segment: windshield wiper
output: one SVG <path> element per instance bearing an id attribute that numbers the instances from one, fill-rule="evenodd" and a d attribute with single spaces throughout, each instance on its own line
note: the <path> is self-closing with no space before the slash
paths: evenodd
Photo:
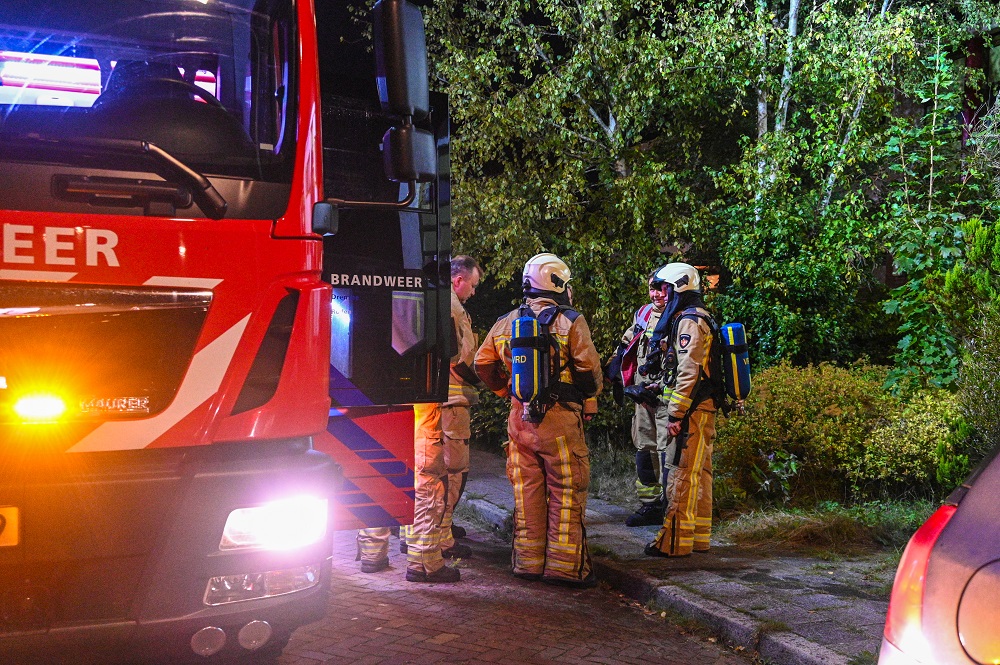
<path id="1" fill-rule="evenodd" d="M 192 188 L 193 195 L 207 217 L 214 219 L 222 219 L 227 209 L 227 202 L 206 177 L 196 171 L 162 148 L 150 142 L 137 140 L 93 137 L 53 138 L 32 134 L 16 139 L 38 144 L 49 145 L 55 148 L 66 148 L 82 150 L 97 149 L 107 152 L 119 152 L 125 154 L 147 155 L 166 168 Z"/>

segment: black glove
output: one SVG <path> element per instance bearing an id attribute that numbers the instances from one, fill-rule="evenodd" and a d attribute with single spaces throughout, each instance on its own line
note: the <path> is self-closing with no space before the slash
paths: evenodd
<path id="1" fill-rule="evenodd" d="M 624 391 L 625 396 L 637 403 L 647 405 L 653 407 L 659 406 L 659 401 L 655 393 L 649 390 L 647 386 L 639 385 L 633 385 L 625 388 Z"/>
<path id="2" fill-rule="evenodd" d="M 611 382 L 613 398 L 617 405 L 622 406 L 624 403 L 624 397 L 621 370 L 622 359 L 626 346 L 623 344 L 619 344 L 608 363 L 604 369 L 606 379 Z"/>
<path id="3" fill-rule="evenodd" d="M 625 391 L 622 383 L 619 381 L 612 384 L 612 395 L 615 402 L 618 406 L 624 406 Z"/>

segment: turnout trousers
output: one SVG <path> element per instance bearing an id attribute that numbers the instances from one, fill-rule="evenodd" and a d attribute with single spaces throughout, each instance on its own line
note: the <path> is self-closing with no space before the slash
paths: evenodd
<path id="1" fill-rule="evenodd" d="M 414 522 L 406 531 L 407 557 L 407 569 L 428 574 L 435 572 L 444 566 L 440 545 L 442 520 L 445 510 L 445 485 L 447 473 L 445 462 L 443 434 L 441 428 L 441 405 L 431 404 L 414 404 L 415 430 L 414 442 L 415 450 L 414 481 L 415 492 L 414 507 Z"/>
<path id="2" fill-rule="evenodd" d="M 464 491 L 469 471 L 470 410 L 468 406 L 445 406 L 441 410 L 441 423 L 443 434 L 443 453 L 446 472 L 445 479 L 445 504 L 440 525 L 440 550 L 448 550 L 456 544 L 451 531 L 454 511 Z"/>
<path id="3" fill-rule="evenodd" d="M 359 530 L 357 535 L 358 553 L 358 560 L 375 563 L 388 559 L 388 552 L 390 532 L 390 527 L 373 527 Z"/>
<path id="4" fill-rule="evenodd" d="M 522 405 L 514 399 L 508 421 L 509 444 L 508 448 L 507 473 L 513 487 L 515 503 L 512 563 L 514 573 L 521 575 L 541 575 L 546 578 L 581 581 L 591 573 L 591 563 L 583 524 L 590 476 L 589 453 L 584 437 L 580 412 L 559 404 L 550 409 L 540 424 L 522 421 Z"/>
<path id="5" fill-rule="evenodd" d="M 664 522 L 653 544 L 662 552 L 671 556 L 689 555 L 693 550 L 706 552 L 709 548 L 712 524 L 712 454 L 715 435 L 715 411 L 695 409 L 688 414 L 686 432 L 671 440 L 670 444 L 660 451 L 665 504 Z"/>
<path id="6" fill-rule="evenodd" d="M 667 430 L 668 420 L 667 409 L 663 407 L 653 409 L 641 404 L 636 404 L 631 427 L 631 436 L 636 449 L 636 463 L 637 477 L 635 483 L 638 500 L 644 504 L 658 504 L 662 502 L 663 490 L 660 480 L 661 466 L 658 450 L 667 448 L 669 441 Z"/>

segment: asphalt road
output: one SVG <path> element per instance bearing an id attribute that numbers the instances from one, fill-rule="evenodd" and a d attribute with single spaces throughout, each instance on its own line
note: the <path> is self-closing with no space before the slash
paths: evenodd
<path id="1" fill-rule="evenodd" d="M 403 579 L 406 557 L 398 552 L 398 539 L 391 538 L 390 569 L 376 574 L 362 574 L 355 556 L 354 533 L 339 533 L 335 549 L 333 587 L 326 619 L 297 630 L 278 662 L 282 665 L 409 663 L 555 663 L 747 665 L 752 660 L 682 627 L 605 587 L 580 591 L 520 580 L 509 574 L 509 548 L 489 534 L 471 534 L 475 557 L 458 563 L 463 579 L 454 585 L 408 583 Z"/>

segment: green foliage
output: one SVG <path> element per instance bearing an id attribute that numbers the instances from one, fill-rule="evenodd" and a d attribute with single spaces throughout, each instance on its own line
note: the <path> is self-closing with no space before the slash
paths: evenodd
<path id="1" fill-rule="evenodd" d="M 946 492 L 958 487 L 968 476 L 972 467 L 968 452 L 973 430 L 963 418 L 959 417 L 952 422 L 946 437 L 938 441 L 935 451 L 935 479 L 939 488 Z"/>
<path id="2" fill-rule="evenodd" d="M 757 491 L 767 499 L 780 498 L 782 504 L 788 504 L 792 496 L 791 482 L 797 475 L 799 471 L 798 458 L 792 453 L 782 450 L 778 450 L 765 456 L 766 469 L 756 465 L 750 468 L 752 478 L 757 485 Z"/>
<path id="3" fill-rule="evenodd" d="M 885 141 L 885 115 L 893 105 L 891 97 L 913 53 L 920 13 L 909 7 L 882 13 L 860 3 L 835 1 L 804 11 L 794 36 L 776 3 L 768 3 L 769 12 L 744 13 L 737 31 L 761 47 L 748 56 L 745 77 L 754 83 L 744 102 L 743 112 L 757 115 L 756 135 L 744 137 L 742 159 L 714 173 L 725 202 L 717 208 L 719 254 L 733 281 L 719 302 L 725 318 L 744 321 L 755 334 L 756 362 L 766 364 L 784 358 L 800 363 L 828 360 L 850 361 L 864 349 L 885 344 L 875 320 L 882 289 L 874 275 L 881 266 L 887 227 L 871 215 L 878 205 L 873 176 L 882 166 L 877 147 Z"/>
<path id="4" fill-rule="evenodd" d="M 897 400 L 881 389 L 886 370 L 868 365 L 841 368 L 826 363 L 797 369 L 786 362 L 756 374 L 754 390 L 747 402 L 745 415 L 720 420 L 715 451 L 715 473 L 743 489 L 748 496 L 761 496 L 760 478 L 776 480 L 762 492 L 765 498 L 775 498 L 773 487 L 778 487 L 777 498 L 795 504 L 810 504 L 824 500 L 845 500 L 850 493 L 849 472 L 861 457 L 870 432 L 900 409 Z"/>
<path id="5" fill-rule="evenodd" d="M 974 310 L 994 297 L 998 274 L 994 262 L 996 204 L 981 185 L 983 177 L 962 152 L 961 87 L 959 74 L 939 40 L 919 67 L 925 79 L 915 89 L 924 111 L 916 117 L 904 115 L 896 117 L 886 151 L 894 177 L 889 192 L 886 214 L 897 223 L 891 242 L 897 272 L 907 275 L 908 282 L 893 290 L 883 309 L 900 321 L 895 367 L 888 379 L 889 387 L 911 389 L 921 386 L 951 386 L 959 373 L 961 337 Z"/>
<path id="6" fill-rule="evenodd" d="M 969 450 L 970 462 L 975 463 L 990 454 L 1000 441 L 1000 312 L 995 302 L 983 312 L 966 343 L 965 357 L 958 385 L 958 398 L 962 414 L 971 427 Z"/>
<path id="7" fill-rule="evenodd" d="M 995 197 L 1000 197 L 1000 99 L 981 120 L 976 130 L 973 155 L 977 166 L 989 178 Z"/>
<path id="8" fill-rule="evenodd" d="M 600 348 L 608 348 L 624 321 L 622 294 L 641 294 L 644 277 L 657 261 L 658 249 L 682 220 L 665 224 L 664 216 L 689 207 L 693 199 L 684 174 L 649 160 L 645 137 L 669 133 L 675 150 L 696 149 L 683 125 L 667 131 L 676 115 L 666 109 L 679 101 L 671 91 L 672 79 L 663 76 L 677 38 L 667 35 L 668 19 L 665 6 L 635 0 L 612 3 L 594 0 L 584 2 L 487 0 L 468 2 L 440 0 L 427 15 L 435 75 L 450 93 L 454 123 L 455 245 L 483 259 L 490 273 L 505 281 L 534 253 L 547 249 L 565 258 L 576 276 L 576 303 L 587 313 Z"/>
<path id="9" fill-rule="evenodd" d="M 883 493 L 928 497 L 951 490 L 967 476 L 969 471 L 968 457 L 964 453 L 968 430 L 959 412 L 958 400 L 953 393 L 937 388 L 918 393 L 904 405 L 899 415 L 874 429 L 865 443 L 864 452 L 857 465 L 848 471 L 848 476 L 863 493 L 877 495 Z"/>
<path id="10" fill-rule="evenodd" d="M 904 400 L 883 389 L 887 368 L 861 364 L 843 368 L 827 364 L 797 368 L 783 362 L 758 374 L 744 415 L 721 420 L 715 450 L 716 485 L 729 500 L 739 496 L 758 503 L 808 506 L 827 501 L 856 501 L 886 497 L 937 498 L 950 491 L 968 475 L 970 429 L 962 415 L 956 394 L 942 389 L 927 389 Z"/>
<path id="11" fill-rule="evenodd" d="M 508 440 L 507 431 L 507 419 L 510 409 L 509 400 L 501 399 L 488 390 L 480 390 L 480 403 L 471 410 L 471 444 L 481 449 L 496 453 L 502 451 L 502 445 Z"/>
<path id="12" fill-rule="evenodd" d="M 721 268 L 721 284 L 711 303 L 720 319 L 742 321 L 749 330 L 757 389 L 746 417 L 719 424 L 717 495 L 727 505 L 750 499 L 805 504 L 862 490 L 878 495 L 908 482 L 934 493 L 953 483 L 1000 432 L 999 400 L 974 399 L 979 388 L 995 395 L 998 357 L 997 328 L 981 334 L 979 318 L 1000 295 L 999 187 L 994 164 L 1000 164 L 1000 118 L 996 110 L 976 127 L 961 126 L 965 94 L 982 81 L 958 59 L 972 36 L 1000 23 L 1000 7 L 992 0 L 900 0 L 896 2 L 757 0 L 654 3 L 637 0 L 438 0 L 426 12 L 435 86 L 449 92 L 453 125 L 454 249 L 482 258 L 500 297 L 486 322 L 518 298 L 515 276 L 527 257 L 544 249 L 562 255 L 573 269 L 576 304 L 589 320 L 598 348 L 608 354 L 635 307 L 645 302 L 644 277 L 653 266 L 677 258 Z M 950 414 L 906 412 L 922 426 L 909 438 L 897 424 L 909 397 L 929 388 L 953 387 L 959 376 L 965 425 Z M 601 413 L 587 429 L 592 441 L 628 449 L 627 412 L 602 398 Z M 477 434 L 495 446 L 504 440 L 506 407 L 488 397 L 473 421 Z M 898 465 L 879 478 L 849 474 L 862 464 L 871 433 L 880 427 L 893 442 L 874 447 Z M 918 465 L 914 453 L 943 422 L 947 430 Z M 895 367 L 834 367 L 864 356 Z"/>
<path id="13" fill-rule="evenodd" d="M 589 493 L 591 497 L 624 506 L 632 505 L 636 502 L 635 487 L 636 472 L 634 448 L 629 440 L 616 435 L 606 428 L 595 427 L 593 422 L 585 426 L 590 454 L 591 480 Z"/>
<path id="14" fill-rule="evenodd" d="M 643 278 L 650 268 L 668 261 L 665 250 L 676 247 L 675 257 L 722 268 L 722 289 L 716 304 L 722 319 L 743 321 L 751 332 L 755 363 L 849 361 L 863 352 L 882 360 L 894 352 L 896 323 L 903 323 L 902 378 L 930 369 L 933 383 L 949 383 L 958 362 L 937 297 L 923 295 L 936 281 L 924 275 L 895 297 L 893 326 L 879 325 L 887 248 L 917 247 L 928 228 L 951 229 L 954 218 L 912 225 L 913 216 L 885 210 L 901 186 L 912 195 L 918 183 L 940 209 L 952 190 L 930 189 L 920 164 L 954 174 L 966 168 L 950 147 L 956 77 L 936 63 L 929 77 L 920 66 L 997 20 L 998 8 L 986 0 L 869 3 L 845 0 L 803 4 L 800 0 L 704 1 L 677 5 L 630 0 L 439 0 L 426 12 L 434 78 L 450 95 L 453 121 L 454 227 L 456 248 L 482 258 L 491 274 L 505 283 L 531 254 L 547 249 L 563 256 L 574 270 L 577 304 L 589 317 L 599 348 L 610 350 L 631 309 L 644 301 Z M 931 124 L 905 110 L 906 99 L 931 102 Z M 893 150 L 917 157 L 893 172 Z"/>

